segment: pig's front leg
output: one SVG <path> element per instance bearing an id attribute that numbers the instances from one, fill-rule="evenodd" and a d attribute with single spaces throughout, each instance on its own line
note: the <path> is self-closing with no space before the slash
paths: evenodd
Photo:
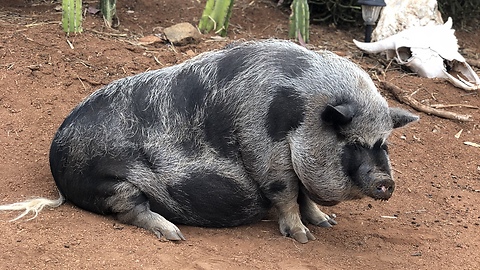
<path id="1" fill-rule="evenodd" d="M 301 219 L 300 207 L 297 201 L 299 189 L 298 182 L 296 176 L 293 172 L 278 172 L 274 173 L 270 172 L 269 179 L 276 179 L 274 180 L 268 181 L 264 187 L 264 193 L 272 202 L 278 211 L 280 232 L 285 236 L 291 237 L 301 243 L 306 243 L 310 240 L 314 240 L 315 238 L 308 228 L 303 223 Z"/>
<path id="2" fill-rule="evenodd" d="M 279 222 L 280 232 L 285 236 L 292 237 L 297 241 L 301 243 L 306 243 L 310 240 L 315 240 L 314 236 L 301 220 L 299 206 L 295 200 L 291 200 L 291 201 L 283 203 L 277 203 L 276 207 L 279 213 Z"/>
<path id="3" fill-rule="evenodd" d="M 330 216 L 322 212 L 318 207 L 305 193 L 301 188 L 299 194 L 298 200 L 300 207 L 300 211 L 302 219 L 305 223 L 310 223 L 317 226 L 324 227 L 331 227 L 337 224 L 333 216 Z"/>

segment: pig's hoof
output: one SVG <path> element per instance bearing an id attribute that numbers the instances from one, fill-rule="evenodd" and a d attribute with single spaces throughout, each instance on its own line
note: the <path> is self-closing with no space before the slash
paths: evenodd
<path id="1" fill-rule="evenodd" d="M 291 237 L 297 241 L 301 243 L 306 243 L 310 240 L 314 240 L 316 239 L 312 233 L 311 233 L 307 227 L 303 226 L 302 227 L 292 228 L 294 229 L 281 230 L 283 235 Z"/>
<path id="2" fill-rule="evenodd" d="M 313 240 L 317 239 L 313 236 L 313 234 L 308 230 L 304 232 L 300 231 L 297 232 L 290 236 L 293 238 L 297 241 L 303 244 L 308 242 L 309 240 Z"/>
<path id="3" fill-rule="evenodd" d="M 161 231 L 157 229 L 152 229 L 152 230 L 157 237 L 160 238 L 164 237 L 168 240 L 175 241 L 186 240 L 185 238 L 179 229 L 175 227 L 173 230 L 171 230 L 165 229 Z"/>
<path id="4" fill-rule="evenodd" d="M 329 215 L 325 214 L 319 210 L 312 213 L 309 214 L 311 215 L 306 215 L 305 219 L 307 222 L 320 227 L 330 228 L 334 225 L 337 225 L 337 222 L 335 220 L 336 217 L 335 214 Z"/>
<path id="5" fill-rule="evenodd" d="M 328 221 L 324 221 L 318 224 L 317 225 L 317 226 L 327 228 L 332 227 L 332 224 Z"/>
<path id="6" fill-rule="evenodd" d="M 159 238 L 165 237 L 167 240 L 176 241 L 182 240 L 186 240 L 185 238 L 177 226 L 165 219 L 161 216 L 157 214 L 162 219 L 156 220 L 156 223 L 152 223 L 150 229 L 155 235 Z"/>
<path id="7" fill-rule="evenodd" d="M 315 240 L 315 236 L 307 229 L 303 230 L 300 230 L 291 234 L 290 236 L 294 239 L 303 244 L 307 243 L 310 240 Z"/>
<path id="8" fill-rule="evenodd" d="M 152 232 L 159 238 L 164 237 L 169 240 L 185 240 L 185 238 L 176 225 L 175 225 L 157 213 L 151 211 L 147 203 L 137 205 L 128 211 L 118 213 L 117 218 L 121 221 L 125 223 L 134 225 L 139 227 L 144 228 Z"/>
<path id="9" fill-rule="evenodd" d="M 324 216 L 325 220 L 322 221 L 317 224 L 316 225 L 320 227 L 324 227 L 328 228 L 334 226 L 332 225 L 337 225 L 337 222 L 333 219 L 336 217 L 333 213 L 332 215 L 326 215 Z"/>

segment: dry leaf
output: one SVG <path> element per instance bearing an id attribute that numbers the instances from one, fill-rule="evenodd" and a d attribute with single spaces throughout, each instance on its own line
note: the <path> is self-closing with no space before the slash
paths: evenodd
<path id="1" fill-rule="evenodd" d="M 150 36 L 145 36 L 138 39 L 137 45 L 149 45 L 158 42 L 162 42 L 162 39 L 158 37 L 153 35 L 148 35 Z"/>

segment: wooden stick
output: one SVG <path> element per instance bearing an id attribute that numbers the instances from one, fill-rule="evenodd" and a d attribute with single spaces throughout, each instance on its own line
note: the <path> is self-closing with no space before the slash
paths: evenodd
<path id="1" fill-rule="evenodd" d="M 115 33 L 101 32 L 93 29 L 89 29 L 87 30 L 97 34 L 109 36 L 118 37 L 126 37 L 129 35 L 122 33 Z"/>
<path id="2" fill-rule="evenodd" d="M 422 104 L 409 95 L 405 93 L 402 89 L 395 85 L 389 82 L 385 81 L 380 81 L 383 88 L 389 91 L 394 95 L 396 99 L 410 106 L 418 111 L 424 112 L 430 114 L 444 118 L 462 121 L 472 121 L 471 115 L 467 115 L 459 114 L 443 110 L 436 109 Z"/>
<path id="3" fill-rule="evenodd" d="M 462 107 L 472 109 L 480 109 L 480 107 L 471 105 L 463 104 L 431 104 L 430 106 L 437 109 L 440 108 L 460 107 Z"/>

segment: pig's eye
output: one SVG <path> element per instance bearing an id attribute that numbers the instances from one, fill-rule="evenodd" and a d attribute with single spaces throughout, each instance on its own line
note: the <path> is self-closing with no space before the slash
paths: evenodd
<path id="1" fill-rule="evenodd" d="M 373 149 L 381 149 L 387 152 L 388 152 L 388 147 L 387 143 L 382 140 L 379 140 L 374 144 Z"/>
<path id="2" fill-rule="evenodd" d="M 387 143 L 385 143 L 381 145 L 381 149 L 382 149 L 388 153 L 388 147 Z"/>

